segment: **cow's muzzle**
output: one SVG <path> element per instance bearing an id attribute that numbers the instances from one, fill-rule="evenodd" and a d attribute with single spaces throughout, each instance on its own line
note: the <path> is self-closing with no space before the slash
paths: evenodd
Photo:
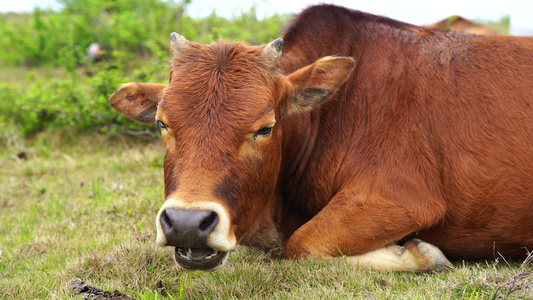
<path id="1" fill-rule="evenodd" d="M 167 208 L 161 212 L 160 219 L 161 225 L 166 238 L 166 245 L 175 247 L 175 251 L 174 258 L 179 265 L 187 269 L 202 270 L 207 270 L 215 268 L 225 263 L 229 252 L 225 251 L 218 251 L 208 246 L 208 236 L 215 228 L 219 221 L 219 218 L 216 212 L 209 210 L 186 210 Z"/>

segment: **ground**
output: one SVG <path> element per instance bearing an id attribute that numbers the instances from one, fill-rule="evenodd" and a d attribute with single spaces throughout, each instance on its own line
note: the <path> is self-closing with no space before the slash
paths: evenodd
<path id="1" fill-rule="evenodd" d="M 290 261 L 251 249 L 241 248 L 233 252 L 224 268 L 211 272 L 186 272 L 179 269 L 172 259 L 172 249 L 156 247 L 154 219 L 163 199 L 163 174 L 162 167 L 164 148 L 158 139 L 147 141 L 127 137 L 113 138 L 100 135 L 82 135 L 66 131 L 43 132 L 25 140 L 12 135 L 0 149 L 0 299 L 80 299 L 83 294 L 76 294 L 69 286 L 69 280 L 76 278 L 91 286 L 100 288 L 104 294 L 137 299 L 156 299 L 166 297 L 170 299 L 219 299 L 223 298 L 288 299 L 362 298 L 367 299 L 490 299 L 495 296 L 503 298 L 509 293 L 510 299 L 533 299 L 532 265 L 519 262 L 491 261 L 473 262 L 454 262 L 457 270 L 432 274 L 404 273 L 383 273 L 353 268 L 341 258 L 327 261 L 315 260 Z"/>

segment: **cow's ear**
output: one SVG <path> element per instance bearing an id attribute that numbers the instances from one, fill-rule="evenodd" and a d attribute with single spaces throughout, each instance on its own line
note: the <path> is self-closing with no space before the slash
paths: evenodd
<path id="1" fill-rule="evenodd" d="M 329 98 L 347 79 L 351 73 L 355 65 L 355 60 L 350 57 L 342 57 L 328 56 L 320 59 L 314 63 L 298 70 L 288 76 L 288 79 L 292 86 L 292 91 L 290 99 L 285 108 L 285 113 L 289 114 L 293 112 L 305 110 L 310 110 Z"/>
<path id="2" fill-rule="evenodd" d="M 167 85 L 161 84 L 139 83 L 132 82 L 123 85 L 114 93 L 110 96 L 109 101 L 113 108 L 130 119 L 143 123 L 154 123 L 158 103 L 162 98 Z"/>

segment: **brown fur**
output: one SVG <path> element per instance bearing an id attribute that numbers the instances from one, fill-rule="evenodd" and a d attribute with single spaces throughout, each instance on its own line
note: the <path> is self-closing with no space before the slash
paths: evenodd
<path id="1" fill-rule="evenodd" d="M 193 43 L 173 59 L 171 81 L 158 108 L 158 116 L 169 128 L 163 133 L 166 146 L 165 169 L 166 199 L 176 193 L 188 199 L 203 198 L 221 203 L 230 210 L 232 229 L 238 240 L 251 246 L 270 248 L 282 240 L 285 257 L 333 256 L 365 253 L 406 237 L 417 237 L 437 245 L 450 257 L 471 259 L 492 258 L 498 253 L 517 258 L 526 256 L 525 248 L 533 249 L 533 69 L 533 38 L 484 37 L 455 33 L 443 33 L 335 6 L 323 5 L 307 9 L 294 20 L 285 34 L 283 55 L 274 70 L 261 55 L 261 48 L 221 42 L 206 46 Z M 269 136 L 255 136 L 255 131 L 273 121 L 263 116 L 274 112 L 276 124 Z M 341 57 L 353 57 L 357 64 L 352 74 L 353 61 Z"/>

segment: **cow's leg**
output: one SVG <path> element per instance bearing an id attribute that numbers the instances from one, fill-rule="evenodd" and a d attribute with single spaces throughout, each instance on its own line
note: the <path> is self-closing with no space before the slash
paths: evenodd
<path id="1" fill-rule="evenodd" d="M 448 269 L 451 265 L 438 248 L 427 243 L 417 240 L 408 241 L 403 247 L 390 244 L 416 231 L 427 228 L 436 223 L 443 213 L 445 206 L 425 207 L 427 211 L 423 211 L 416 207 L 409 207 L 382 198 L 377 201 L 368 201 L 367 197 L 364 202 L 357 202 L 343 194 L 338 194 L 314 217 L 293 233 L 286 245 L 284 255 L 288 258 L 297 258 L 310 256 L 321 257 L 347 256 L 352 264 L 382 270 L 390 270 L 423 271 Z"/>
<path id="2" fill-rule="evenodd" d="M 380 271 L 410 271 L 419 272 L 452 270 L 453 266 L 438 248 L 430 244 L 417 239 L 410 239 L 402 246 L 393 243 L 364 254 L 344 257 L 351 265 L 368 268 Z"/>

